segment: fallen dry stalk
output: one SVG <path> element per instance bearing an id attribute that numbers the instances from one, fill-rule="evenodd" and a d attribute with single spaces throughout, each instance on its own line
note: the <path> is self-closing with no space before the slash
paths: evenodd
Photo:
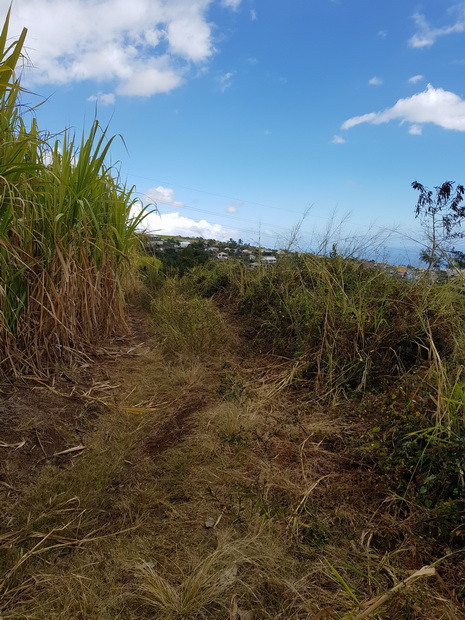
<path id="1" fill-rule="evenodd" d="M 384 594 L 376 597 L 372 599 L 365 604 L 366 608 L 362 613 L 352 617 L 352 620 L 362 620 L 369 617 L 371 613 L 375 612 L 378 608 L 391 598 L 394 594 L 407 587 L 417 580 L 422 577 L 436 575 L 436 569 L 431 566 L 425 566 L 408 577 L 392 588 Z"/>
<path id="2" fill-rule="evenodd" d="M 98 397 L 90 396 L 89 391 L 85 393 L 79 393 L 73 388 L 72 392 L 68 394 L 57 390 L 41 379 L 34 376 L 22 376 L 21 379 L 28 379 L 34 381 L 40 385 L 39 389 L 42 388 L 47 390 L 60 397 L 68 399 L 76 399 L 88 402 L 96 402 L 107 408 L 113 409 L 117 408 L 127 413 L 132 414 L 159 413 L 162 407 L 175 402 L 175 400 L 161 403 L 156 407 L 144 407 L 134 406 L 126 407 L 110 402 Z M 25 442 L 20 445 L 2 445 L 0 441 L 0 447 L 20 448 Z"/>
<path id="3" fill-rule="evenodd" d="M 68 547 L 70 548 L 93 542 L 111 537 L 120 535 L 138 529 L 138 525 L 99 536 L 90 536 L 74 540 L 71 539 L 44 547 L 43 544 L 48 540 L 59 540 L 60 538 L 55 535 L 55 532 L 63 531 L 79 518 L 84 511 L 63 526 L 52 529 L 49 533 L 45 534 L 37 532 L 33 532 L 27 537 L 31 539 L 41 536 L 40 540 L 26 553 L 20 559 L 3 577 L 0 583 L 0 595 L 5 592 L 9 581 L 13 575 L 30 557 L 34 556 L 41 555 L 52 550 Z M 10 539 L 15 537 L 17 533 L 13 532 L 5 536 L 5 540 L 11 545 L 19 539 Z"/>

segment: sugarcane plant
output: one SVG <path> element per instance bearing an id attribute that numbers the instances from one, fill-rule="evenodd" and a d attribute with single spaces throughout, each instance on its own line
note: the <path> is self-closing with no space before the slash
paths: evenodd
<path id="1" fill-rule="evenodd" d="M 7 43 L 10 14 L 8 10 L 0 38 L 0 373 L 45 372 L 58 362 L 69 363 L 88 354 L 100 342 L 124 325 L 123 281 L 131 265 L 131 258 L 137 239 L 136 232 L 144 215 L 144 209 L 137 206 L 133 189 L 122 183 L 117 169 L 106 162 L 114 137 L 108 137 L 108 130 L 95 121 L 79 142 L 68 130 L 52 142 L 40 131 L 35 117 L 27 124 L 20 101 L 23 90 L 15 72 L 21 62 L 26 30 L 12 43 Z"/>

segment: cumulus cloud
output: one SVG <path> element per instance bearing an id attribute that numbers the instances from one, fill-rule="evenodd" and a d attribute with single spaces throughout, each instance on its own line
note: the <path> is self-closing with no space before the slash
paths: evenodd
<path id="1" fill-rule="evenodd" d="M 346 140 L 342 137 L 338 135 L 334 135 L 332 141 L 330 141 L 334 144 L 342 144 L 346 143 Z"/>
<path id="2" fill-rule="evenodd" d="M 374 76 L 367 82 L 371 85 L 378 86 L 383 84 L 383 80 L 375 76 Z"/>
<path id="3" fill-rule="evenodd" d="M 111 83 L 111 90 L 121 95 L 149 96 L 158 93 L 169 92 L 180 85 L 191 63 L 205 63 L 214 53 L 212 25 L 207 18 L 207 10 L 214 0 L 132 0 L 130 4 L 125 0 L 15 0 L 12 10 L 11 33 L 18 34 L 24 26 L 28 28 L 27 47 L 33 68 L 26 70 L 25 78 L 29 84 L 67 84 L 77 81 L 90 80 L 100 83 Z M 231 8 L 238 8 L 238 0 L 229 0 L 226 4 Z"/>
<path id="4" fill-rule="evenodd" d="M 422 75 L 417 75 L 410 77 L 408 80 L 409 83 L 415 84 L 424 79 L 424 76 Z"/>
<path id="5" fill-rule="evenodd" d="M 454 93 L 440 88 L 436 89 L 429 83 L 426 90 L 407 98 L 398 100 L 395 105 L 380 112 L 373 112 L 348 119 L 342 125 L 342 129 L 349 129 L 363 123 L 368 123 L 376 125 L 396 120 L 403 122 L 409 122 L 418 126 L 425 123 L 432 123 L 449 130 L 465 131 L 465 101 Z"/>
<path id="6" fill-rule="evenodd" d="M 182 81 L 182 77 L 171 70 L 160 70 L 154 67 L 142 68 L 118 86 L 116 90 L 119 95 L 136 96 L 142 96 L 146 97 L 161 93 L 169 92 L 180 85 Z"/>
<path id="7" fill-rule="evenodd" d="M 417 48 L 429 47 L 433 45 L 439 37 L 455 33 L 460 33 L 465 31 L 465 4 L 462 3 L 453 7 L 450 11 L 456 13 L 454 23 L 447 26 L 439 27 L 434 27 L 430 25 L 423 14 L 417 12 L 413 15 L 413 19 L 417 28 L 417 32 L 411 37 L 408 43 L 410 47 Z"/>
<path id="8" fill-rule="evenodd" d="M 198 221 L 181 215 L 177 212 L 162 214 L 154 212 L 148 213 L 141 226 L 146 232 L 158 233 L 164 235 L 175 235 L 191 237 L 200 237 L 222 241 L 226 241 L 233 237 L 237 237 L 237 230 L 217 224 L 214 224 L 204 219 Z"/>
<path id="9" fill-rule="evenodd" d="M 145 196 L 149 202 L 155 203 L 158 205 L 162 204 L 167 205 L 174 208 L 180 208 L 184 206 L 183 202 L 174 200 L 175 194 L 173 188 L 168 188 L 161 186 L 149 189 L 145 194 Z"/>
<path id="10" fill-rule="evenodd" d="M 102 105 L 105 106 L 110 105 L 114 105 L 116 99 L 114 93 L 98 93 L 97 95 L 93 95 L 87 98 L 87 101 L 92 102 L 97 102 Z"/>

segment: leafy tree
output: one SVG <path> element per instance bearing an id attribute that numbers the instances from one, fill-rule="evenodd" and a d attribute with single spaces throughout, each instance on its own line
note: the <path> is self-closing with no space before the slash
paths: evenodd
<path id="1" fill-rule="evenodd" d="M 449 262 L 449 266 L 453 268 L 456 267 L 463 269 L 465 268 L 465 253 L 454 248 L 450 251 L 451 256 Z"/>
<path id="2" fill-rule="evenodd" d="M 421 219 L 428 243 L 428 247 L 421 251 L 420 258 L 428 264 L 428 269 L 437 268 L 446 261 L 452 240 L 465 237 L 465 233 L 461 228 L 462 223 L 465 216 L 465 206 L 463 202 L 465 191 L 464 185 L 458 185 L 454 187 L 455 183 L 451 181 L 445 181 L 442 185 L 434 187 L 434 192 L 416 181 L 411 184 L 414 189 L 420 192 L 415 211 L 415 216 Z"/>
<path id="3" fill-rule="evenodd" d="M 162 262 L 167 272 L 176 273 L 181 276 L 193 267 L 206 263 L 210 259 L 210 254 L 206 252 L 203 242 L 199 240 L 182 249 L 178 250 L 173 248 L 167 248 L 163 251 L 156 255 Z"/>
<path id="4" fill-rule="evenodd" d="M 445 263 L 445 258 L 443 254 L 439 252 L 433 253 L 430 249 L 425 248 L 420 251 L 420 260 L 428 265 L 428 269 L 439 269 Z"/>

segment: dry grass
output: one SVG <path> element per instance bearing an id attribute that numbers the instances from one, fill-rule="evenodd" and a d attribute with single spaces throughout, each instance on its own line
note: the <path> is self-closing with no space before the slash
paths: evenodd
<path id="1" fill-rule="evenodd" d="M 89 448 L 66 467 L 47 467 L 16 506 L 11 506 L 2 544 L 9 558 L 2 577 L 9 583 L 3 590 L 3 618 L 65 619 L 72 618 L 228 618 L 300 619 L 309 618 L 354 618 L 365 611 L 364 602 L 380 602 L 378 596 L 389 595 L 376 610 L 377 617 L 455 618 L 460 605 L 437 579 L 417 581 L 400 593 L 391 591 L 425 562 L 414 548 L 420 542 L 413 537 L 382 551 L 388 528 L 396 527 L 383 512 L 383 493 L 370 473 L 359 470 L 344 446 L 349 428 L 336 409 L 332 417 L 312 400 L 294 402 L 291 388 L 281 388 L 283 372 L 275 372 L 275 386 L 268 380 L 266 390 L 277 389 L 273 399 L 262 399 L 264 387 L 257 372 L 256 391 L 250 370 L 242 374 L 243 391 L 236 388 L 242 373 L 232 357 L 229 371 L 235 374 L 234 389 L 225 392 L 221 367 L 202 367 L 199 361 L 165 364 L 160 354 L 147 346 L 144 354 L 129 360 L 114 379 L 121 384 L 123 404 L 166 402 L 169 394 L 173 397 L 157 414 L 129 415 L 120 408 L 101 414 L 97 425 L 83 440 Z M 185 425 L 176 424 L 176 440 L 161 448 L 157 442 L 163 430 L 192 392 L 208 395 L 203 406 L 192 411 Z M 131 379 L 127 369 L 136 368 Z"/>
<path id="2" fill-rule="evenodd" d="M 138 569 L 137 579 L 140 583 L 140 599 L 163 614 L 164 618 L 180 618 L 197 616 L 210 607 L 215 607 L 217 612 L 226 614 L 229 604 L 227 593 L 242 588 L 239 572 L 244 566 L 262 564 L 264 559 L 257 547 L 257 537 L 251 538 L 246 537 L 236 542 L 229 542 L 219 541 L 217 548 L 205 557 L 193 562 L 179 570 L 181 574 L 176 585 L 172 584 L 150 564 L 142 564 Z M 187 560 L 184 556 L 183 563 Z"/>
<path id="3" fill-rule="evenodd" d="M 210 357 L 214 355 L 221 356 L 222 352 L 231 346 L 232 332 L 226 325 L 225 318 L 211 300 L 195 296 L 186 295 L 183 288 L 176 279 L 166 281 L 163 287 L 159 289 L 151 305 L 156 333 L 160 336 L 167 351 L 185 357 Z"/>
<path id="4" fill-rule="evenodd" d="M 4 504 L 0 572 L 3 582 L 0 607 L 3 618 L 130 620 L 148 618 L 303 620 L 322 618 L 349 620 L 369 614 L 381 620 L 394 618 L 451 619 L 463 617 L 463 589 L 458 578 L 465 559 L 458 553 L 435 564 L 436 575 L 414 574 L 440 557 L 440 546 L 418 534 L 412 513 L 403 513 L 398 499 L 395 503 L 385 479 L 357 458 L 352 442 L 363 430 L 347 403 L 324 404 L 318 394 L 303 389 L 300 362 L 272 355 L 238 358 L 234 335 L 223 339 L 229 346 L 197 354 L 173 355 L 173 349 L 148 332 L 140 316 L 138 342 L 124 344 L 126 357 L 116 352 L 85 393 L 101 407 L 78 441 L 87 448 L 63 461 L 52 461 L 31 479 L 30 486 Z M 211 308 L 202 306 L 207 317 Z M 117 386 L 113 394 L 106 387 Z"/>

